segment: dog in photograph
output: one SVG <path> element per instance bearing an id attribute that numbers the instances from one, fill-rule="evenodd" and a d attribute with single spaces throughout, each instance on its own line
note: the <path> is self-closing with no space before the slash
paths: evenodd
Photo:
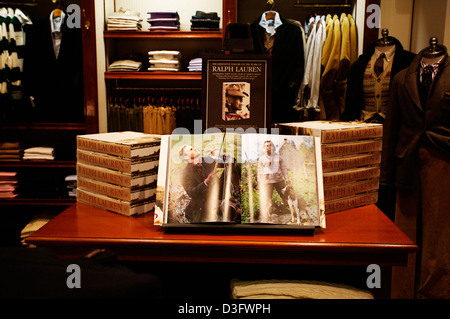
<path id="1" fill-rule="evenodd" d="M 291 222 L 294 223 L 301 224 L 302 222 L 301 215 L 300 217 L 300 212 L 305 212 L 308 217 L 310 217 L 307 211 L 306 202 L 303 197 L 297 195 L 295 191 L 292 186 L 288 185 L 282 189 L 282 192 L 288 204 L 291 214 Z"/>

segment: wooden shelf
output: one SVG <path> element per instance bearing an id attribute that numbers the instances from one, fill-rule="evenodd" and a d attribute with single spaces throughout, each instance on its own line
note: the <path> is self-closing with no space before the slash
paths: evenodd
<path id="1" fill-rule="evenodd" d="M 135 38 L 160 39 L 217 39 L 222 39 L 222 31 L 136 31 L 132 30 L 128 31 L 118 31 L 104 30 L 104 38 L 118 38 L 131 39 Z"/>
<path id="2" fill-rule="evenodd" d="M 49 198 L 14 198 L 10 199 L 0 199 L 0 206 L 3 205 L 18 205 L 25 206 L 23 205 L 37 206 L 41 205 L 42 206 L 57 206 L 70 205 L 76 203 L 76 199 L 63 198 L 53 198 L 55 199 Z"/>
<path id="3" fill-rule="evenodd" d="M 8 123 L 4 123 L 0 125 L 0 129 L 29 130 L 86 130 L 86 123 L 36 123 L 16 122 L 18 123 L 12 122 Z"/>
<path id="4" fill-rule="evenodd" d="M 201 72 L 105 72 L 105 79 L 126 79 L 149 80 L 181 80 L 196 81 L 200 81 L 202 77 Z"/>
<path id="5" fill-rule="evenodd" d="M 19 161 L 0 161 L 0 168 L 2 167 L 15 168 L 76 168 L 76 161 L 34 161 L 23 160 Z"/>

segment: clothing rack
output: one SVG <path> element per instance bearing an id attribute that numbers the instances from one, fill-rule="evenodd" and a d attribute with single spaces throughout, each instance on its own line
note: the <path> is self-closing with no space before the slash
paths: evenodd
<path id="1" fill-rule="evenodd" d="M 187 128 L 188 130 L 193 131 L 193 124 L 195 119 L 201 119 L 200 112 L 201 88 L 150 88 L 128 87 L 118 87 L 112 89 L 108 105 L 108 131 L 120 131 L 129 130 L 155 134 L 170 134 L 177 127 Z"/>
<path id="2" fill-rule="evenodd" d="M 300 3 L 300 0 L 297 0 L 295 4 L 293 5 L 296 7 L 302 7 L 321 8 L 349 8 L 353 6 L 347 2 L 349 1 L 347 0 L 344 2 L 346 3 L 332 4 L 328 4 L 322 3 L 324 4 L 310 3 Z"/>

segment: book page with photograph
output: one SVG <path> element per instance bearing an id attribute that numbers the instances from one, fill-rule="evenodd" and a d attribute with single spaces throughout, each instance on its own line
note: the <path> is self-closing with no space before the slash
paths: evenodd
<path id="1" fill-rule="evenodd" d="M 226 132 L 204 134 L 164 136 L 161 141 L 161 148 L 155 209 L 155 224 L 170 227 L 189 227 L 195 225 L 221 225 L 245 228 L 258 226 L 292 228 L 305 228 L 326 227 L 321 200 L 323 201 L 323 191 L 319 182 L 323 178 L 318 164 L 315 139 L 310 136 L 280 135 Z"/>
<path id="2" fill-rule="evenodd" d="M 171 140 L 167 181 L 168 185 L 166 223 L 173 224 L 212 223 L 240 223 L 240 196 L 239 187 L 240 169 L 238 159 L 240 155 L 241 135 L 233 133 L 214 133 L 198 135 L 172 135 Z"/>
<path id="3" fill-rule="evenodd" d="M 246 134 L 242 141 L 242 156 L 241 191 L 242 223 L 259 223 L 297 225 L 321 225 L 321 212 L 319 206 L 319 198 L 318 194 L 315 149 L 313 137 L 305 136 L 298 136 L 259 134 Z"/>

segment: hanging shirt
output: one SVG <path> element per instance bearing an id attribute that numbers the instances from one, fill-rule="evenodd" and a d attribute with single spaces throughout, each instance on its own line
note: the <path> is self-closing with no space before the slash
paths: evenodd
<path id="1" fill-rule="evenodd" d="M 55 57 L 58 58 L 59 54 L 62 36 L 62 32 L 61 30 L 65 15 L 64 12 L 61 12 L 61 16 L 59 17 L 53 18 L 53 10 L 50 15 L 50 21 L 51 31 L 53 46 L 55 54 Z"/>
<path id="2" fill-rule="evenodd" d="M 276 30 L 282 23 L 278 12 L 275 12 L 275 16 L 273 20 L 268 20 L 266 19 L 266 15 L 269 11 L 262 13 L 261 19 L 259 23 L 260 26 L 263 27 L 270 36 L 274 36 L 276 32 Z"/>
<path id="3" fill-rule="evenodd" d="M 259 25 L 265 29 L 264 40 L 264 45 L 266 49 L 266 53 L 271 54 L 272 54 L 272 50 L 274 42 L 276 30 L 282 24 L 281 20 L 279 16 L 279 13 L 275 12 L 275 16 L 273 20 L 267 20 L 266 18 L 266 14 L 268 11 L 264 13 L 263 13 L 260 20 Z"/>

